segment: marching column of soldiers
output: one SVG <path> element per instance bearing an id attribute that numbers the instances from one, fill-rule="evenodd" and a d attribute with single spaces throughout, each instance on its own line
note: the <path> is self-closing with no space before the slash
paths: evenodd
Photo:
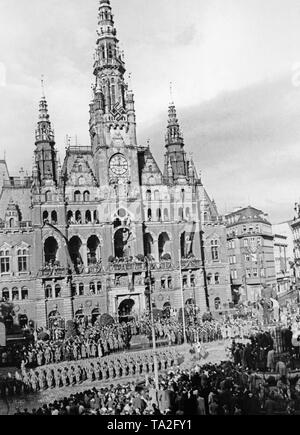
<path id="1" fill-rule="evenodd" d="M 7 378 L 0 380 L 0 392 L 2 397 L 20 394 L 27 394 L 50 389 L 78 385 L 84 382 L 104 381 L 111 381 L 115 379 L 143 376 L 154 372 L 154 358 L 153 353 L 148 351 L 130 355 L 117 355 L 89 361 L 71 364 L 67 366 L 59 365 L 55 366 L 41 367 L 27 371 L 23 365 L 20 373 L 17 371 L 14 376 L 9 375 Z M 164 371 L 180 364 L 181 355 L 171 350 L 157 351 L 157 357 L 158 371 Z"/>

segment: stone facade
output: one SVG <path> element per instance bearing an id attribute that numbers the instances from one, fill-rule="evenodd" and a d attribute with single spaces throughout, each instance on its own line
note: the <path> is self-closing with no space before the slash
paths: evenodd
<path id="1" fill-rule="evenodd" d="M 272 233 L 272 226 L 267 217 L 261 210 L 249 206 L 249 207 L 231 213 L 226 216 L 227 228 L 227 235 L 232 287 L 233 291 L 236 296 L 235 301 L 239 298 L 241 300 L 254 302 L 263 295 L 270 296 L 273 291 L 276 291 L 276 278 L 274 252 L 274 236 Z"/>
<path id="2" fill-rule="evenodd" d="M 58 317 L 68 320 L 78 316 L 95 317 L 106 312 L 113 316 L 140 315 L 148 306 L 144 282 L 150 266 L 154 280 L 152 301 L 159 310 L 169 306 L 176 309 L 182 307 L 182 290 L 184 295 L 184 303 L 196 303 L 202 311 L 226 308 L 231 298 L 225 227 L 220 220 L 215 203 L 210 200 L 192 160 L 187 158 L 174 103 L 170 103 L 165 144 L 165 166 L 161 172 L 149 147 L 137 144 L 134 96 L 124 78 L 125 66 L 123 57 L 119 50 L 112 12 L 109 0 L 100 0 L 99 21 L 94 67 L 95 84 L 90 109 L 90 146 L 68 146 L 62 167 L 59 162 L 45 96 L 41 97 L 37 127 L 32 177 L 10 177 L 5 162 L 0 162 L 3 168 L 1 175 L 0 245 L 1 295 L 15 303 L 15 315 L 34 321 L 37 326 L 43 326 Z M 145 262 L 144 256 L 152 260 Z"/>

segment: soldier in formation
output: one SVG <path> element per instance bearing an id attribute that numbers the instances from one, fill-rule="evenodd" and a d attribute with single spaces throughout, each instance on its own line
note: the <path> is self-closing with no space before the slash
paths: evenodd
<path id="1" fill-rule="evenodd" d="M 48 389 L 79 385 L 87 380 L 90 384 L 96 381 L 110 381 L 123 378 L 130 378 L 148 375 L 154 372 L 154 358 L 152 352 L 147 351 L 135 354 L 120 354 L 102 358 L 92 362 L 88 361 L 81 361 L 80 364 L 70 364 L 66 366 L 62 364 L 44 367 L 39 367 L 28 371 L 23 367 L 21 373 L 16 372 L 14 377 L 10 375 L 8 378 L 0 380 L 0 392 L 3 397 L 21 393 L 33 393 Z M 157 350 L 158 369 L 163 372 L 177 365 L 179 355 L 174 350 Z"/>

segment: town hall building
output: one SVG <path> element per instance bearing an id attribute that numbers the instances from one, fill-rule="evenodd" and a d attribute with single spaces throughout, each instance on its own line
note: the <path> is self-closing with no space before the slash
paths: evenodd
<path id="1" fill-rule="evenodd" d="M 149 146 L 140 144 L 137 139 L 134 94 L 126 82 L 124 58 L 119 49 L 116 29 L 109 0 L 100 0 L 98 19 L 97 44 L 93 68 L 95 81 L 90 109 L 89 129 L 91 142 L 88 146 L 68 146 L 62 166 L 59 159 L 45 94 L 40 101 L 34 148 L 34 163 L 31 176 L 11 177 L 5 160 L 0 162 L 0 296 L 14 304 L 14 321 L 22 325 L 31 321 L 37 326 L 45 326 L 55 319 L 69 320 L 84 316 L 94 320 L 105 312 L 117 319 L 141 315 L 149 306 L 149 297 L 145 292 L 145 280 L 149 275 L 153 278 L 151 304 L 158 309 L 180 309 L 182 303 L 199 307 L 201 312 L 226 310 L 231 302 L 230 274 L 228 261 L 226 229 L 214 203 L 209 197 L 192 160 L 187 157 L 174 103 L 170 103 L 165 138 L 164 168 L 159 168 Z"/>

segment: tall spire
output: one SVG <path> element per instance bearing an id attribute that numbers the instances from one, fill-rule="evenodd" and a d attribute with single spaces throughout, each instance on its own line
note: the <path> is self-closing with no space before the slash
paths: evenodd
<path id="1" fill-rule="evenodd" d="M 171 102 L 169 106 L 168 115 L 168 121 L 166 139 L 166 148 L 175 147 L 176 145 L 176 149 L 179 150 L 183 149 L 184 145 L 184 143 L 179 124 L 177 116 L 176 109 L 174 102 Z"/>
<path id="2" fill-rule="evenodd" d="M 45 96 L 44 83 L 44 78 L 42 75 L 41 83 L 42 91 L 42 95 L 41 99 L 39 103 L 39 115 L 37 127 L 36 132 L 36 142 L 45 141 L 54 142 L 54 131 L 52 130 L 49 113 L 48 112 L 48 106 L 47 101 Z"/>
<path id="3" fill-rule="evenodd" d="M 117 33 L 114 22 L 112 11 L 109 0 L 100 0 L 98 15 L 98 23 L 96 48 L 94 70 L 94 74 L 97 75 L 97 72 L 107 67 L 118 67 L 123 74 L 125 71 L 125 67 L 119 47 L 119 41 L 117 38 Z"/>
<path id="4" fill-rule="evenodd" d="M 171 162 L 173 173 L 174 178 L 184 177 L 188 176 L 186 157 L 186 154 L 184 150 L 184 142 L 182 134 L 180 128 L 177 116 L 175 104 L 172 100 L 169 106 L 168 115 L 168 120 L 167 131 L 165 140 L 166 152 L 167 161 Z M 165 174 L 167 177 L 168 171 L 168 167 L 165 167 Z M 172 86 L 169 87 L 172 92 Z M 173 96 L 171 92 L 171 100 Z"/>
<path id="5" fill-rule="evenodd" d="M 39 103 L 39 113 L 36 131 L 35 134 L 35 143 L 36 147 L 35 152 L 35 164 L 33 169 L 38 181 L 42 184 L 47 180 L 51 180 L 57 183 L 57 159 L 55 145 L 54 132 L 52 128 L 48 111 L 48 106 L 44 90 L 44 80 L 43 76 L 41 80 L 42 92 L 42 96 Z"/>
<path id="6" fill-rule="evenodd" d="M 111 6 L 109 0 L 100 0 L 98 14 L 98 23 L 96 49 L 94 60 L 93 72 L 95 77 L 95 84 L 93 87 L 94 96 L 90 105 L 90 133 L 93 151 L 97 151 L 100 147 L 110 147 L 114 139 L 116 129 L 122 130 L 123 138 L 125 143 L 132 146 L 137 146 L 136 131 L 136 123 L 134 101 L 134 97 L 131 86 L 128 86 L 125 80 L 125 63 L 123 59 L 123 55 L 120 49 Z M 129 82 L 131 82 L 130 75 Z"/>

